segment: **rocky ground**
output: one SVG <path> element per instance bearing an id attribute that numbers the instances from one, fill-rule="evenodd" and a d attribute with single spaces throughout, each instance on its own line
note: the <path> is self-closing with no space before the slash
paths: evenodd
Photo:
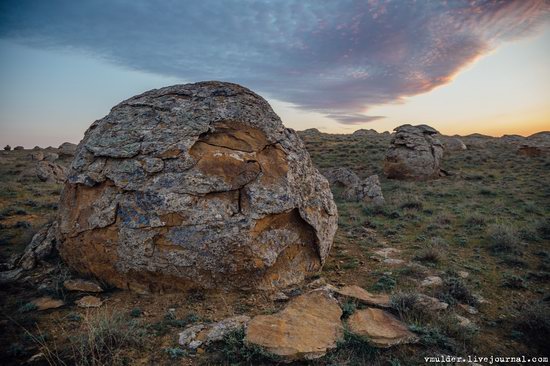
<path id="1" fill-rule="evenodd" d="M 338 185 L 333 186 L 340 218 L 334 244 L 323 270 L 303 284 L 277 292 L 243 292 L 139 293 L 113 289 L 102 283 L 85 283 L 58 261 L 55 251 L 31 269 L 15 275 L 18 280 L 3 277 L 0 286 L 0 345 L 2 364 L 162 365 L 275 364 L 290 361 L 300 364 L 323 365 L 425 365 L 424 357 L 440 355 L 529 356 L 544 355 L 550 334 L 549 293 L 550 261 L 550 156 L 547 150 L 548 135 L 529 140 L 514 135 L 498 139 L 477 135 L 461 138 L 467 147 L 445 152 L 440 166 L 447 176 L 425 182 L 388 180 L 383 175 L 383 160 L 392 136 L 365 131 L 352 135 L 331 135 L 308 131 L 301 134 L 316 167 L 322 171 L 347 167 L 363 180 L 377 173 L 384 197 L 383 203 L 349 200 Z M 58 178 L 72 158 L 58 149 L 22 150 L 0 152 L 0 259 L 3 272 L 14 268 L 9 259 L 23 251 L 34 235 L 55 216 L 61 185 Z M 305 347 L 312 338 L 319 347 L 317 356 L 327 354 L 313 360 L 299 360 L 305 355 L 275 356 L 286 352 L 284 347 Z M 276 331 L 266 332 L 264 326 L 274 319 L 293 326 L 296 337 L 291 343 Z M 264 347 L 245 342 L 241 323 L 248 323 L 248 339 Z M 38 175 L 35 166 L 43 159 Z"/>

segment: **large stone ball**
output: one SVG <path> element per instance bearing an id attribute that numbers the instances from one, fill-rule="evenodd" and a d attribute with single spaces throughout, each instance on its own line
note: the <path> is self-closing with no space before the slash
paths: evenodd
<path id="1" fill-rule="evenodd" d="M 285 128 L 280 119 L 262 97 L 239 85 L 219 82 L 202 82 L 152 90 L 129 99 L 115 106 L 107 116 L 93 123 L 78 146 L 62 193 L 60 207 L 60 255 L 74 270 L 97 277 L 117 287 L 146 291 L 201 288 L 254 289 L 278 288 L 300 282 L 304 277 L 319 271 L 329 252 L 337 226 L 337 211 L 327 180 L 314 168 L 302 141 L 293 130 Z"/>
<path id="2" fill-rule="evenodd" d="M 398 127 L 394 129 L 395 133 L 392 138 L 390 146 L 386 153 L 383 167 L 385 175 L 390 179 L 409 180 L 427 180 L 439 178 L 442 174 L 441 167 L 441 162 L 443 155 L 443 145 L 437 138 L 438 131 L 431 127 L 426 125 L 420 125 L 414 126 L 407 124 Z"/>

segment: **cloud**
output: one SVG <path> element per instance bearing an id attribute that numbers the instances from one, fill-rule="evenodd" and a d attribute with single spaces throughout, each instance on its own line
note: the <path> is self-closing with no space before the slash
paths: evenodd
<path id="1" fill-rule="evenodd" d="M 357 113 L 350 114 L 338 113 L 332 113 L 327 115 L 327 117 L 335 120 L 343 124 L 352 125 L 362 124 L 365 123 L 380 119 L 385 118 L 384 116 L 369 116 Z"/>
<path id="2" fill-rule="evenodd" d="M 399 101 L 405 97 L 427 92 L 447 82 L 466 65 L 503 42 L 527 36 L 549 20 L 549 4 L 543 0 L 503 1 L 423 1 L 357 0 L 307 1 L 303 0 L 259 1 L 246 0 L 240 1 L 150 1 L 128 0 L 60 1 L 18 0 L 0 2 L 0 38 L 9 39 L 35 47 L 80 49 L 126 67 L 195 81 L 216 79 L 240 83 L 262 94 L 294 104 L 305 110 L 320 112 L 344 124 L 358 124 L 382 118 L 365 114 L 371 106 Z"/>

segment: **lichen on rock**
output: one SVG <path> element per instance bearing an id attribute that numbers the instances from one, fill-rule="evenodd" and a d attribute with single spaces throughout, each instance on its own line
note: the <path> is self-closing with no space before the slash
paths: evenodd
<path id="1" fill-rule="evenodd" d="M 216 82 L 203 82 L 152 90 L 127 100 L 114 107 L 106 117 L 93 123 L 78 146 L 62 193 L 60 207 L 60 254 L 73 269 L 102 279 L 118 287 L 148 291 L 197 288 L 278 288 L 299 282 L 306 276 L 320 269 L 330 249 L 337 225 L 337 211 L 326 179 L 314 168 L 302 141 L 294 131 L 286 128 L 264 99 L 247 89 L 235 84 Z"/>

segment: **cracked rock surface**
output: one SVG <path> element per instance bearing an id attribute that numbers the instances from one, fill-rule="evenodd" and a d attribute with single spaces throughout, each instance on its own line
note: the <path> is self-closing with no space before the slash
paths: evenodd
<path id="1" fill-rule="evenodd" d="M 337 210 L 327 181 L 313 166 L 303 143 L 294 131 L 286 128 L 264 99 L 247 89 L 235 84 L 216 82 L 202 82 L 152 90 L 124 101 L 112 109 L 109 115 L 93 123 L 78 146 L 62 193 L 59 214 L 60 254 L 73 269 L 99 278 L 117 287 L 146 291 L 199 288 L 267 289 L 283 287 L 299 282 L 307 275 L 318 271 L 328 255 L 337 226 Z"/>
<path id="2" fill-rule="evenodd" d="M 384 163 L 384 172 L 387 177 L 392 179 L 409 180 L 426 180 L 438 178 L 441 173 L 440 165 L 443 154 L 443 145 L 435 136 L 438 132 L 430 126 L 424 125 L 420 125 L 414 126 L 407 124 L 398 127 L 394 130 L 395 134 L 392 138 L 390 147 L 387 152 Z"/>

